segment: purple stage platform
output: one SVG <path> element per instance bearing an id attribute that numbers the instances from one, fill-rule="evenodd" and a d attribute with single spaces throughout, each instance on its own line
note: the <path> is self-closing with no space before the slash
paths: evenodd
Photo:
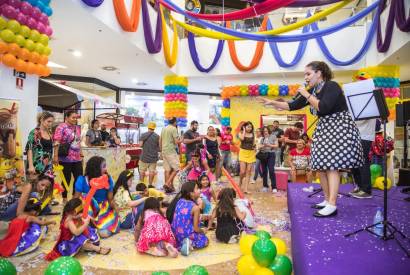
<path id="1" fill-rule="evenodd" d="M 383 192 L 379 190 L 374 191 L 373 198 L 360 200 L 343 196 L 338 198 L 338 215 L 331 218 L 316 218 L 311 215 L 317 210 L 310 208 L 313 203 L 317 203 L 323 200 L 322 193 L 311 198 L 306 197 L 311 193 L 304 192 L 301 188 L 310 186 L 312 184 L 301 184 L 289 183 L 288 188 L 288 205 L 291 222 L 292 255 L 293 257 L 294 275 L 344 275 L 348 274 L 361 275 L 410 275 L 410 260 L 399 247 L 395 240 L 384 241 L 367 232 L 362 232 L 347 238 L 344 235 L 373 223 L 373 219 L 378 206 L 383 206 Z M 403 202 L 403 198 L 410 196 L 399 192 L 402 189 L 394 188 L 389 190 L 388 211 L 388 218 L 393 224 L 406 235 L 410 237 L 410 202 Z M 395 234 L 406 248 L 410 250 L 410 239 L 405 240 L 397 233 Z M 341 186 L 340 192 L 349 192 L 352 188 L 351 184 Z M 319 185 L 314 185 L 316 189 Z"/>

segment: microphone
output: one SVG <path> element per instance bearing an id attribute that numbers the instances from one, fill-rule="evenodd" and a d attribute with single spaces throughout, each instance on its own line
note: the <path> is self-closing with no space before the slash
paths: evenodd
<path id="1" fill-rule="evenodd" d="M 294 100 L 300 100 L 298 99 L 303 98 L 303 94 L 302 96 L 299 92 L 291 99 Z M 305 82 L 303 85 L 306 89 L 309 89 L 308 83 Z"/>

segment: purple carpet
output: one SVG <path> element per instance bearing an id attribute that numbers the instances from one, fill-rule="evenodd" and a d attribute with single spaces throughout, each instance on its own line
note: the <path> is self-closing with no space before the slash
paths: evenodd
<path id="1" fill-rule="evenodd" d="M 410 275 L 410 260 L 399 247 L 395 240 L 384 241 L 367 232 L 362 232 L 347 238 L 344 235 L 373 223 L 373 219 L 378 206 L 383 206 L 383 192 L 379 190 L 374 191 L 373 198 L 360 200 L 343 196 L 338 199 L 338 215 L 331 218 L 316 218 L 312 216 L 315 210 L 310 208 L 313 203 L 317 203 L 323 200 L 322 193 L 311 198 L 306 197 L 311 193 L 304 192 L 301 188 L 312 186 L 308 184 L 299 184 L 289 183 L 288 188 L 288 205 L 291 221 L 292 252 L 295 275 L 344 275 L 348 274 L 361 275 Z M 402 199 L 409 196 L 401 193 L 399 188 L 392 188 L 388 194 L 388 218 L 390 222 L 406 235 L 410 237 L 410 202 L 406 202 Z M 406 248 L 410 250 L 410 239 L 404 240 L 396 233 L 397 237 Z M 352 188 L 351 184 L 341 186 L 340 192 L 349 192 Z M 314 185 L 316 189 L 319 185 Z"/>

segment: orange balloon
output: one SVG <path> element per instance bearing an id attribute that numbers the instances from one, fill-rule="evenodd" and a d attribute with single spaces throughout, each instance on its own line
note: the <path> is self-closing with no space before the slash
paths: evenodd
<path id="1" fill-rule="evenodd" d="M 108 189 L 109 187 L 108 176 L 106 175 L 104 175 L 98 178 L 95 178 L 90 181 L 90 184 L 91 188 L 86 197 L 84 206 L 83 210 L 83 214 L 82 217 L 85 218 L 88 216 L 88 210 L 90 206 L 91 202 L 91 200 L 94 196 L 95 192 L 100 189 Z"/>
<path id="2" fill-rule="evenodd" d="M 48 57 L 45 55 L 41 55 L 40 58 L 39 63 L 42 65 L 47 65 L 48 61 Z"/>
<path id="3" fill-rule="evenodd" d="M 38 64 L 37 66 L 36 64 L 38 71 L 38 75 L 40 76 L 44 76 L 46 72 L 46 66 Z"/>
<path id="4" fill-rule="evenodd" d="M 35 64 L 31 62 L 27 62 L 27 73 L 30 74 L 34 74 L 36 69 Z"/>
<path id="5" fill-rule="evenodd" d="M 31 52 L 30 55 L 30 56 L 29 60 L 34 63 L 39 63 L 40 57 L 39 53 L 35 52 Z"/>
<path id="6" fill-rule="evenodd" d="M 13 56 L 17 56 L 18 55 L 20 51 L 20 47 L 19 45 L 15 43 L 10 43 L 12 44 L 8 44 L 7 51 L 9 53 L 15 55 Z"/>
<path id="7" fill-rule="evenodd" d="M 18 57 L 23 60 L 29 60 L 30 54 L 30 53 L 27 49 L 23 48 L 21 48 L 18 54 Z"/>
<path id="8" fill-rule="evenodd" d="M 15 66 L 16 71 L 21 72 L 25 72 L 26 66 L 26 62 L 24 60 L 18 59 L 17 60 Z"/>
<path id="9" fill-rule="evenodd" d="M 2 55 L 2 63 L 9 67 L 14 67 L 17 61 L 16 57 L 13 55 L 9 53 Z"/>
<path id="10" fill-rule="evenodd" d="M 0 41 L 0 54 L 6 53 L 8 48 L 8 47 L 7 43 L 6 43 L 2 41 Z"/>
<path id="11" fill-rule="evenodd" d="M 43 75 L 41 76 L 48 77 L 51 73 L 51 69 L 49 67 L 45 67 L 45 70 Z"/>

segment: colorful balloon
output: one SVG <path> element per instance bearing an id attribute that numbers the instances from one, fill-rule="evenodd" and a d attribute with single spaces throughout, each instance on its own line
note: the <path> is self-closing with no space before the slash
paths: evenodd
<path id="1" fill-rule="evenodd" d="M 22 26 L 20 29 L 19 35 L 20 33 L 23 37 L 28 38 L 30 35 L 31 29 L 26 26 Z"/>
<path id="2" fill-rule="evenodd" d="M 7 29 L 3 29 L 0 33 L 0 38 L 5 42 L 9 43 L 13 43 L 15 39 L 15 35 L 12 30 Z"/>
<path id="3" fill-rule="evenodd" d="M 18 55 L 20 51 L 20 47 L 19 45 L 15 43 L 12 43 L 8 45 L 8 49 L 7 52 L 15 56 L 17 56 Z"/>
<path id="4" fill-rule="evenodd" d="M 24 47 L 25 45 L 25 39 L 23 35 L 19 34 L 15 35 L 15 43 L 19 45 L 20 47 Z"/>
<path id="5" fill-rule="evenodd" d="M 4 18 L 0 16 L 0 30 L 2 30 L 6 28 L 7 26 L 7 22 L 5 18 L 4 20 Z"/>
<path id="6" fill-rule="evenodd" d="M 17 271 L 15 267 L 11 262 L 4 258 L 0 258 L 0 274 L 15 275 L 17 274 Z"/>
<path id="7" fill-rule="evenodd" d="M 35 44 L 32 40 L 28 39 L 26 39 L 25 44 L 25 48 L 30 51 L 33 51 L 35 48 Z"/>
<path id="8" fill-rule="evenodd" d="M 243 255 L 238 261 L 237 265 L 237 269 L 239 273 L 239 275 L 254 275 L 257 269 L 261 268 L 260 267 L 252 256 L 253 255 Z"/>
<path id="9" fill-rule="evenodd" d="M 251 255 L 252 253 L 252 247 L 254 243 L 258 240 L 258 237 L 254 235 L 249 234 L 245 234 L 243 235 L 242 235 L 239 242 L 240 250 L 243 255 Z"/>
<path id="10" fill-rule="evenodd" d="M 275 245 L 277 252 L 278 255 L 285 255 L 287 251 L 287 247 L 285 242 L 281 239 L 277 238 L 275 238 L 274 237 L 270 239 Z"/>
<path id="11" fill-rule="evenodd" d="M 83 269 L 81 265 L 78 260 L 73 257 L 64 256 L 58 258 L 50 263 L 47 268 L 45 272 L 45 275 L 81 275 L 83 274 Z"/>
<path id="12" fill-rule="evenodd" d="M 258 230 L 255 234 L 258 238 L 263 239 L 270 239 L 271 237 L 271 235 L 266 231 L 262 230 Z"/>
<path id="13" fill-rule="evenodd" d="M 15 20 L 9 20 L 7 24 L 7 28 L 12 31 L 12 32 L 16 34 L 17 33 L 19 33 L 21 26 L 19 22 Z"/>
<path id="14" fill-rule="evenodd" d="M 277 253 L 276 248 L 273 242 L 269 239 L 259 239 L 253 244 L 252 249 L 252 254 L 256 262 L 261 266 L 266 267 L 270 265 L 273 261 L 276 256 Z"/>
<path id="15" fill-rule="evenodd" d="M 274 272 L 275 275 L 291 275 L 292 273 L 292 263 L 288 257 L 284 255 L 278 255 L 274 260 L 272 264 L 268 267 Z"/>
<path id="16" fill-rule="evenodd" d="M 254 275 L 274 275 L 273 271 L 272 271 L 268 268 L 264 267 L 260 267 L 262 268 L 258 268 L 255 272 Z"/>
<path id="17" fill-rule="evenodd" d="M 189 267 L 183 272 L 183 275 L 209 275 L 209 274 L 205 267 L 198 265 L 193 265 Z"/>
<path id="18" fill-rule="evenodd" d="M 5 54 L 1 57 L 1 59 L 2 63 L 9 67 L 14 67 L 17 61 L 16 57 L 13 55 L 9 53 Z"/>

